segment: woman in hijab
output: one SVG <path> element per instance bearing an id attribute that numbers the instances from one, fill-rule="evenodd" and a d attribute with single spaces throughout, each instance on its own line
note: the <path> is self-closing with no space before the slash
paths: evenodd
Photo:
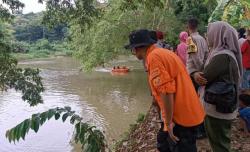
<path id="1" fill-rule="evenodd" d="M 207 38 L 208 44 L 211 49 L 208 59 L 207 59 L 203 73 L 204 78 L 199 80 L 199 84 L 205 87 L 200 91 L 206 113 L 205 122 L 205 127 L 209 140 L 211 146 L 214 152 L 230 152 L 230 139 L 232 120 L 236 118 L 237 112 L 238 99 L 239 91 L 240 79 L 242 75 L 242 67 L 241 54 L 238 42 L 238 38 L 236 30 L 232 26 L 225 22 L 220 21 L 212 23 L 208 24 Z"/>
<path id="2" fill-rule="evenodd" d="M 187 53 L 187 46 L 186 42 L 188 38 L 188 33 L 186 32 L 181 32 L 179 36 L 180 42 L 180 43 L 177 47 L 177 54 L 180 58 L 186 67 Z"/>

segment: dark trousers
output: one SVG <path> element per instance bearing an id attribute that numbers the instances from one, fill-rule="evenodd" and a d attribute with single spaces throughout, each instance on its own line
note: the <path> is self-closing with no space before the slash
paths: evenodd
<path id="1" fill-rule="evenodd" d="M 163 131 L 162 127 L 158 133 L 157 138 L 157 149 L 161 152 L 197 152 L 196 141 L 197 130 L 198 126 L 194 127 L 184 127 L 176 124 L 173 131 L 174 131 L 174 135 L 178 137 L 180 140 L 176 143 L 173 142 L 169 136 L 168 132 Z"/>
<path id="2" fill-rule="evenodd" d="M 218 119 L 210 116 L 206 116 L 205 121 L 205 126 L 209 140 L 210 144 L 212 148 L 213 152 L 231 152 L 230 141 L 231 143 L 231 132 L 232 120 L 228 120 Z"/>

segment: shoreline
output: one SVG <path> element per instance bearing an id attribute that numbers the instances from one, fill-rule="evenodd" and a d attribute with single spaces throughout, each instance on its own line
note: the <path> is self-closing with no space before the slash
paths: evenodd
<path id="1" fill-rule="evenodd" d="M 127 140 L 121 141 L 116 147 L 115 151 L 118 152 L 130 152 L 141 151 L 154 152 L 158 152 L 157 148 L 156 150 L 156 145 L 157 133 L 160 128 L 160 124 L 156 122 L 159 121 L 159 115 L 158 115 L 156 107 L 152 104 L 143 122 L 137 126 L 136 127 L 133 131 L 129 133 Z M 242 132 L 239 131 L 239 120 L 238 118 L 233 121 L 232 129 L 231 142 L 232 150 L 236 152 L 249 152 L 250 150 L 250 137 L 248 137 L 244 136 Z M 200 152 L 212 152 L 212 151 L 209 144 L 208 139 L 204 139 L 200 140 L 197 140 L 197 151 Z"/>
<path id="2" fill-rule="evenodd" d="M 43 59 L 47 59 L 61 57 L 70 57 L 74 56 L 72 54 L 70 55 L 66 53 L 62 52 L 56 52 L 58 53 L 50 54 L 44 56 L 38 57 L 40 56 L 34 56 L 33 54 L 27 53 L 12 53 L 12 57 L 13 56 L 16 58 L 18 62 L 30 60 Z"/>

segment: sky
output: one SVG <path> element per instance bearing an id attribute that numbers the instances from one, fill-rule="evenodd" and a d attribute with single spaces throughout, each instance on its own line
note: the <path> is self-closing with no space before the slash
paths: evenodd
<path id="1" fill-rule="evenodd" d="M 45 10 L 45 4 L 38 3 L 38 0 L 18 0 L 25 4 L 25 7 L 23 9 L 23 14 L 27 14 L 28 13 L 33 12 L 35 13 L 40 12 Z M 104 2 L 108 0 L 106 0 L 97 0 L 100 2 Z"/>
<path id="2" fill-rule="evenodd" d="M 37 0 L 19 0 L 25 4 L 25 7 L 23 9 L 23 13 L 26 14 L 32 12 L 37 13 L 35 12 L 40 12 L 44 10 L 45 10 L 45 5 L 37 2 L 39 1 Z"/>

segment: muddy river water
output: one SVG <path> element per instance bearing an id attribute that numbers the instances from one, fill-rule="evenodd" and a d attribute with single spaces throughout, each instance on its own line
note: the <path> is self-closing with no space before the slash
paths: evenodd
<path id="1" fill-rule="evenodd" d="M 104 131 L 109 143 L 120 138 L 123 133 L 128 130 L 130 124 L 135 122 L 139 113 L 146 113 L 151 103 L 151 98 L 146 80 L 146 75 L 140 62 L 132 58 L 124 60 L 122 59 L 115 62 L 111 63 L 110 68 L 114 65 L 126 65 L 133 70 L 127 74 L 120 76 L 110 74 L 109 69 L 99 68 L 90 73 L 81 72 L 79 63 L 74 58 L 61 57 L 50 59 L 40 59 L 20 62 L 20 66 L 25 67 L 41 68 L 41 74 L 46 91 L 42 95 L 45 103 L 31 108 L 27 103 L 21 100 L 21 94 L 12 90 L 0 93 L 0 152 L 72 152 L 81 150 L 71 142 L 74 129 L 68 120 L 64 123 L 52 119 L 48 121 L 39 129 L 38 134 L 31 131 L 26 137 L 25 141 L 21 140 L 16 143 L 9 143 L 5 136 L 6 131 L 27 118 L 30 118 L 32 114 L 45 111 L 51 108 L 69 106 L 84 118 L 83 120 L 95 125 L 100 129 Z"/>

